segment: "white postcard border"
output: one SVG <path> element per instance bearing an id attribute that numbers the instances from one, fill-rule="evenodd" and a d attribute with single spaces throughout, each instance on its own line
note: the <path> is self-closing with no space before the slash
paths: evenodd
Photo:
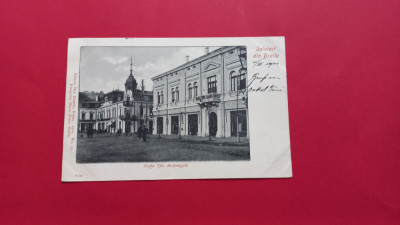
<path id="1" fill-rule="evenodd" d="M 96 181 L 119 180 L 142 180 L 232 178 L 259 178 L 292 177 L 288 115 L 285 46 L 284 37 L 243 37 L 241 38 L 77 38 L 69 39 L 68 48 L 68 55 L 64 128 L 62 175 L 62 181 Z M 188 164 L 184 167 L 157 168 L 159 163 L 98 163 L 76 164 L 76 148 L 77 132 L 76 121 L 78 117 L 79 77 L 80 47 L 85 46 L 243 46 L 247 46 L 248 80 L 255 74 L 263 75 L 271 73 L 280 79 L 263 82 L 273 82 L 260 84 L 256 82 L 253 84 L 254 88 L 275 85 L 280 91 L 249 92 L 249 103 L 250 161 L 212 161 L 160 162 L 160 164 Z M 253 66 L 255 54 L 261 54 L 262 59 L 264 52 L 259 48 L 264 46 L 277 47 L 275 52 L 281 56 L 277 58 L 280 66 L 271 68 Z M 75 120 L 75 126 L 71 128 L 71 122 Z M 155 166 L 151 168 L 145 164 Z"/>

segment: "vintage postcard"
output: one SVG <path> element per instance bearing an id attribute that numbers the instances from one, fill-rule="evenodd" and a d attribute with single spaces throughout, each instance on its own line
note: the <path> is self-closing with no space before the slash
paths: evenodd
<path id="1" fill-rule="evenodd" d="M 242 38 L 79 38 L 69 39 L 66 91 L 63 150 L 62 181 L 156 180 L 165 179 L 265 178 L 292 176 L 289 132 L 285 50 L 284 37 L 244 37 Z"/>

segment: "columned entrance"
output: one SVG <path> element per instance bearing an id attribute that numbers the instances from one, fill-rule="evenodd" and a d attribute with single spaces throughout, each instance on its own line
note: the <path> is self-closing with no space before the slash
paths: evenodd
<path id="1" fill-rule="evenodd" d="M 209 132 L 210 136 L 214 136 L 215 138 L 217 131 L 217 116 L 215 112 L 211 112 L 209 115 Z"/>

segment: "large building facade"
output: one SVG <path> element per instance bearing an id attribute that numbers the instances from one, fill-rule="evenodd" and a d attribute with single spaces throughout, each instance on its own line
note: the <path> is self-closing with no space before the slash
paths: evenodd
<path id="1" fill-rule="evenodd" d="M 223 47 L 211 52 L 206 47 L 205 55 L 190 61 L 189 60 L 184 64 L 167 72 L 163 73 L 152 78 L 153 84 L 153 106 L 154 134 L 177 135 L 188 135 L 226 137 L 236 136 L 249 137 L 247 103 L 242 100 L 244 96 L 247 82 L 247 67 L 245 59 L 246 49 L 242 46 L 235 46 L 233 47 Z"/>
<path id="2" fill-rule="evenodd" d="M 132 62 L 130 73 L 125 83 L 125 91 L 115 90 L 106 94 L 102 92 L 81 92 L 79 96 L 79 118 L 78 131 L 83 132 L 87 131 L 89 129 L 93 129 L 99 132 L 115 133 L 119 130 L 123 133 L 128 133 L 135 132 L 140 125 L 146 125 L 149 131 L 153 130 L 152 109 L 153 111 L 153 95 L 152 91 L 144 91 L 143 80 L 142 82 L 141 89 L 138 89 L 138 84 L 133 75 Z"/>

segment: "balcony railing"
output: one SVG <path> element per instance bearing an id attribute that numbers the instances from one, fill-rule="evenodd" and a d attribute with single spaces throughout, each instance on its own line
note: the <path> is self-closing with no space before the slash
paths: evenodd
<path id="1" fill-rule="evenodd" d="M 133 103 L 135 102 L 131 101 L 123 101 L 123 105 L 126 106 L 133 106 Z"/>
<path id="2" fill-rule="evenodd" d="M 196 97 L 196 101 L 197 103 L 204 102 L 220 102 L 221 98 L 221 94 L 213 93 L 209 94 Z"/>
<path id="3" fill-rule="evenodd" d="M 80 122 L 96 122 L 96 119 L 80 119 Z"/>
<path id="4" fill-rule="evenodd" d="M 97 118 L 97 121 L 107 121 L 111 119 L 112 118 Z"/>

